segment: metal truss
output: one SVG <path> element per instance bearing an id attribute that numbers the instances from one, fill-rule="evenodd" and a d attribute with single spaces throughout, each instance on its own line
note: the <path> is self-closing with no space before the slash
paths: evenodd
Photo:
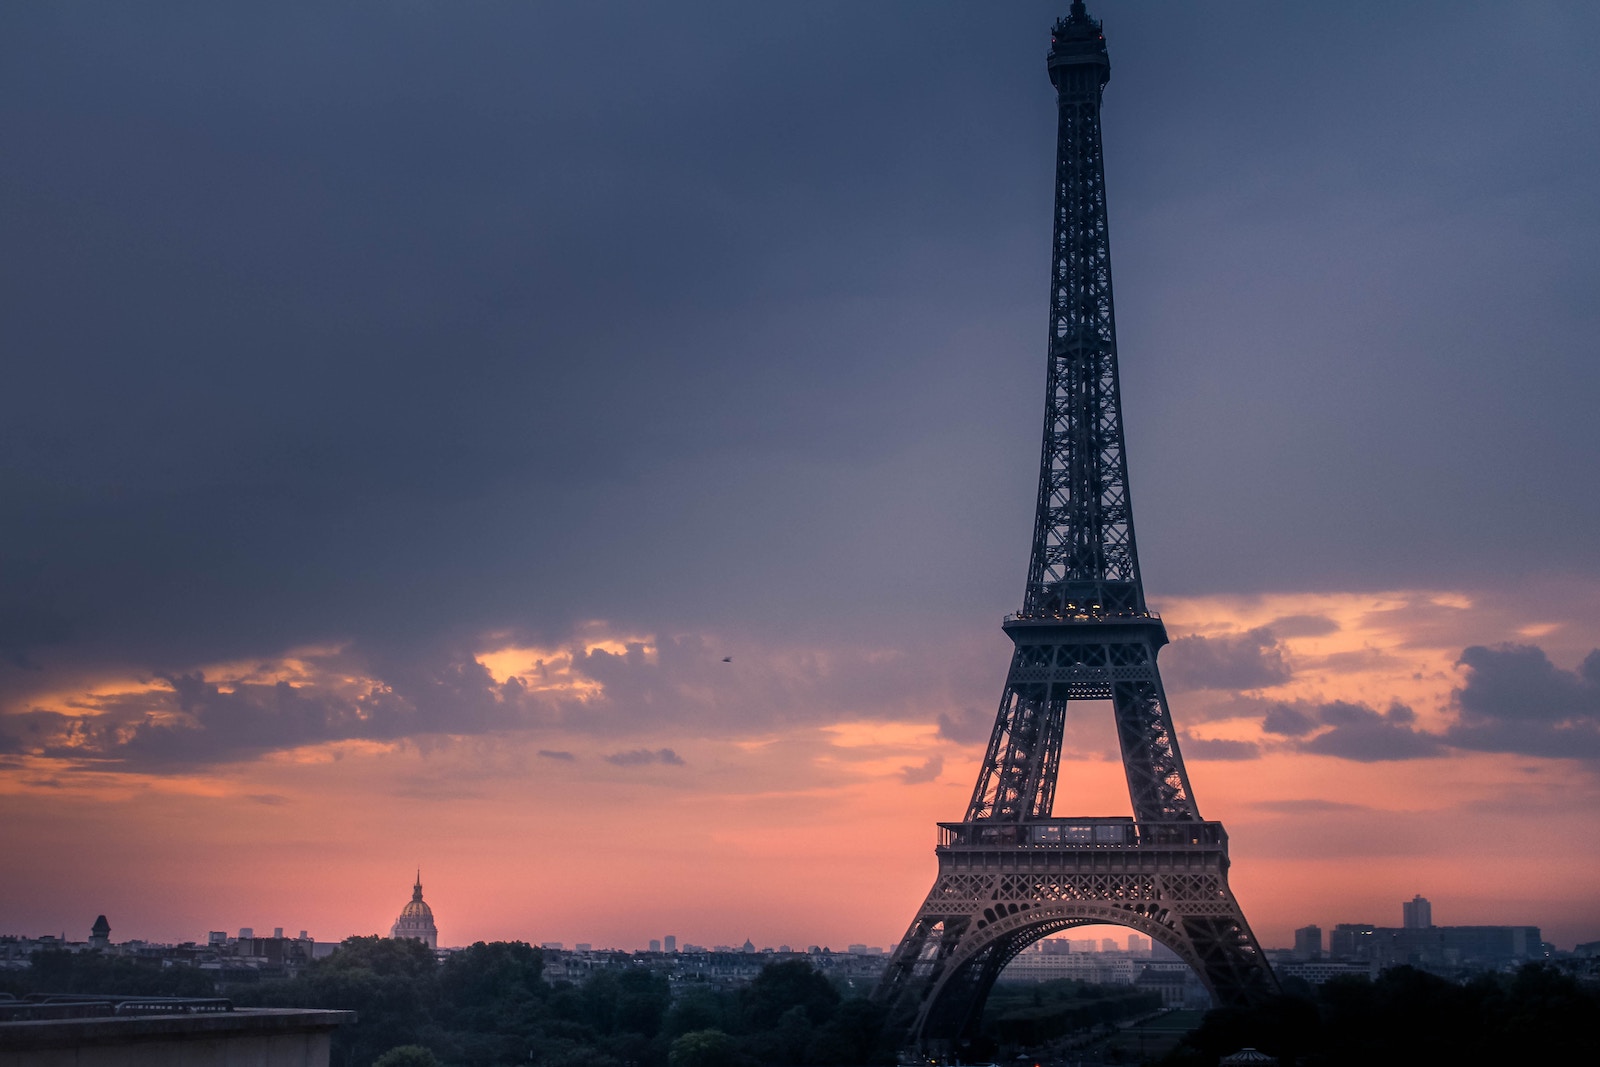
<path id="1" fill-rule="evenodd" d="M 955 1040 L 973 1031 L 988 993 L 1003 967 L 1029 944 L 1052 933 L 1089 923 L 1114 924 L 1132 929 L 1169 948 L 1195 970 L 1219 1004 L 1241 1005 L 1273 992 L 1277 985 L 1227 883 L 1227 840 L 1220 823 L 1189 820 L 1151 822 L 1106 818 L 1033 820 L 1015 825 L 990 821 L 941 824 L 938 878 L 890 961 L 878 993 L 889 1005 L 891 1024 L 923 1046 Z"/>
<path id="2" fill-rule="evenodd" d="M 1046 407 L 1036 514 L 1023 609 L 1003 624 L 1015 648 L 991 738 L 963 823 L 942 824 L 938 880 L 893 956 L 877 994 L 913 1045 L 970 1035 L 996 976 L 1023 947 L 1053 932 L 1091 923 L 1113 923 L 1137 929 L 1189 962 L 1220 1004 L 1244 1004 L 1276 989 L 1276 982 L 1227 884 L 1227 843 L 1221 824 L 1202 821 L 1190 787 L 1156 661 L 1168 639 L 1163 623 L 1147 609 L 1138 564 L 1124 447 L 1099 109 L 1110 67 L 1101 27 L 1076 0 L 1054 27 L 1048 69 L 1059 99 Z M 1067 705 L 1076 700 L 1110 700 L 1113 708 L 1134 818 L 1055 820 L 1053 810 Z"/>

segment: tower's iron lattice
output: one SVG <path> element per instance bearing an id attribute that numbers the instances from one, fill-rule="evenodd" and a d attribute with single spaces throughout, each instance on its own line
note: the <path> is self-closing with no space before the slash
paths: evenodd
<path id="1" fill-rule="evenodd" d="M 1075 0 L 1067 17 L 1055 23 L 1047 69 L 1059 96 L 1046 404 L 1036 516 L 1023 608 L 1002 624 L 1015 647 L 996 721 L 964 821 L 940 824 L 937 880 L 891 959 L 878 991 L 894 1023 L 916 1044 L 958 1039 L 973 1032 L 989 991 L 1003 967 L 1027 945 L 1050 933 L 1095 922 L 1128 926 L 1173 950 L 1193 967 L 1219 1004 L 1244 1004 L 1276 989 L 1275 980 L 1228 885 L 1227 837 L 1220 823 L 1200 820 L 1155 660 L 1167 637 L 1163 622 L 1147 609 L 1138 564 L 1124 447 L 1114 323 L 1100 112 L 1110 67 L 1101 25 Z M 1067 704 L 1075 700 L 1111 700 L 1132 803 L 1133 818 L 1054 818 L 1053 805 Z"/>

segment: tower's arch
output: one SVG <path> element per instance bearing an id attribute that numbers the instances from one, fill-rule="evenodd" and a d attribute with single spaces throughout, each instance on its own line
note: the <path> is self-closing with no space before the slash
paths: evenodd
<path id="1" fill-rule="evenodd" d="M 971 1036 L 993 983 L 1005 965 L 1031 942 L 1077 925 L 1109 924 L 1131 929 L 1170 950 L 1193 969 L 1218 1005 L 1240 1005 L 1272 993 L 1276 982 L 1227 884 L 1227 840 L 1220 823 L 1194 821 L 1138 822 L 1124 818 L 1043 819 L 1011 824 L 989 821 L 941 824 L 940 875 L 887 967 L 877 995 L 889 1006 L 889 1021 L 914 1044 Z"/>
<path id="2" fill-rule="evenodd" d="M 1006 966 L 1030 945 L 1054 934 L 1083 926 L 1114 925 L 1146 936 L 1177 954 L 1203 980 L 1203 973 L 1189 941 L 1172 928 L 1169 917 L 1140 913 L 1127 908 L 1080 902 L 1063 902 L 1039 907 L 1022 907 L 999 918 L 972 932 L 947 959 L 938 976 L 929 982 L 923 1007 L 913 1025 L 916 1040 L 951 1040 L 976 1031 L 984 1002 Z"/>

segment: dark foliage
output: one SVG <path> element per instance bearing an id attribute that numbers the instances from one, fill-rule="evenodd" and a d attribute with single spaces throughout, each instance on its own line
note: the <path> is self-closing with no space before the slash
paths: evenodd
<path id="1" fill-rule="evenodd" d="M 642 968 L 624 967 L 599 971 L 581 985 L 544 982 L 540 951 L 518 942 L 473 945 L 438 964 L 420 943 L 353 937 L 298 978 L 246 988 L 235 996 L 243 1004 L 354 1009 L 360 1019 L 336 1033 L 333 1060 L 336 1067 L 367 1067 L 386 1054 L 407 1064 L 424 1050 L 449 1067 L 492 1067 L 533 1062 L 546 1067 L 751 1067 L 758 1064 L 867 1064 L 893 1061 L 881 1040 L 882 1018 L 877 1008 L 861 998 L 844 1000 L 827 978 L 802 961 L 770 966 L 748 987 L 735 993 L 693 987 L 674 999 L 665 976 Z"/>
<path id="2" fill-rule="evenodd" d="M 749 1027 L 756 1031 L 774 1028 L 793 1008 L 801 1008 L 806 1021 L 812 1025 L 820 1025 L 828 1021 L 840 1000 L 840 995 L 827 978 L 802 959 L 767 965 L 741 995 Z"/>
<path id="3" fill-rule="evenodd" d="M 406 1045 L 394 1047 L 374 1061 L 372 1067 L 443 1067 L 440 1061 L 430 1049 L 415 1045 Z"/>
<path id="4" fill-rule="evenodd" d="M 1124 985 L 1100 985 L 1067 979 L 1026 985 L 1010 984 L 996 986 L 986 1003 L 982 1027 L 983 1035 L 999 1045 L 1037 1045 L 1071 1032 L 1084 1030 L 1156 1010 L 1161 1006 L 1161 996 Z"/>
<path id="5" fill-rule="evenodd" d="M 239 1005 L 353 1010 L 358 1019 L 335 1032 L 332 1060 L 335 1067 L 426 1064 L 473 1067 L 536 1063 L 548 1067 L 733 1067 L 893 1063 L 878 1007 L 859 997 L 844 999 L 827 977 L 802 960 L 767 966 L 751 985 L 735 992 L 693 986 L 674 998 L 666 977 L 641 967 L 602 969 L 581 985 L 545 982 L 541 951 L 519 942 L 477 943 L 438 962 L 421 942 L 356 936 L 294 978 L 233 987 L 224 991 Z M 0 990 L 20 995 L 46 991 L 211 997 L 217 992 L 207 971 L 92 953 L 41 952 L 29 970 L 0 974 Z"/>
<path id="6" fill-rule="evenodd" d="M 74 953 L 58 950 L 33 952 L 30 969 L 8 973 L 0 990 L 20 996 L 35 993 L 77 993 L 118 995 L 206 997 L 215 995 L 214 983 L 206 973 L 186 965 L 165 967 L 159 960 L 145 960 L 104 955 L 99 952 Z"/>
<path id="7" fill-rule="evenodd" d="M 1206 1067 L 1246 1045 L 1279 1057 L 1284 1067 L 1325 1067 L 1354 1063 L 1381 1067 L 1427 1063 L 1600 1063 L 1600 1034 L 1593 1022 L 1600 1017 L 1600 993 L 1543 964 L 1528 964 L 1512 975 L 1486 974 L 1458 983 L 1404 966 L 1386 971 L 1375 981 L 1336 978 L 1314 993 L 1284 996 L 1249 1010 L 1214 1010 L 1164 1062 L 1172 1067 Z"/>

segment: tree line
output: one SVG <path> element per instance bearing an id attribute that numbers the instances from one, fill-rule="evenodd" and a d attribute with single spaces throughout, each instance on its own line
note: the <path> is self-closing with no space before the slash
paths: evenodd
<path id="1" fill-rule="evenodd" d="M 674 996 L 664 975 L 636 966 L 601 969 L 580 984 L 544 981 L 542 951 L 521 942 L 477 943 L 438 961 L 421 941 L 353 936 L 293 978 L 230 986 L 223 991 L 236 1005 L 354 1010 L 358 1021 L 335 1030 L 331 1063 L 340 1067 L 491 1067 L 536 1064 L 546 1067 L 727 1067 L 894 1064 L 880 1010 L 864 997 L 843 995 L 831 980 L 802 959 L 767 965 L 749 985 L 734 991 L 696 984 Z M 0 991 L 116 993 L 130 995 L 213 996 L 217 991 L 207 973 L 189 966 L 151 967 L 126 958 L 56 951 L 35 953 L 31 970 L 6 973 Z"/>
<path id="2" fill-rule="evenodd" d="M 529 1063 L 550 1067 L 730 1067 L 893 1064 L 895 1052 L 880 1009 L 864 997 L 848 995 L 803 959 L 768 965 L 750 985 L 734 991 L 696 983 L 674 994 L 665 975 L 630 965 L 597 971 L 581 984 L 545 981 L 541 950 L 520 942 L 477 943 L 438 961 L 422 942 L 354 937 L 295 977 L 222 989 L 237 1005 L 353 1009 L 359 1020 L 334 1032 L 334 1067 L 490 1067 Z M 1529 964 L 1513 974 L 1481 974 L 1462 982 L 1405 967 L 1388 970 L 1375 980 L 1339 977 L 1318 988 L 1290 979 L 1283 995 L 1253 1008 L 1215 1010 L 1162 1062 L 1165 1067 L 1209 1067 L 1243 1046 L 1276 1055 L 1285 1067 L 1473 1062 L 1600 1062 L 1600 990 L 1545 964 Z M 1133 989 L 1061 981 L 1029 987 L 997 986 L 985 1011 L 982 1043 L 987 1049 L 1047 1042 L 1066 1033 L 1141 1014 L 1155 1005 Z M 109 993 L 144 996 L 212 996 L 219 992 L 207 972 L 186 965 L 158 967 L 125 957 L 43 950 L 25 971 L 0 971 L 0 992 Z"/>
<path id="3" fill-rule="evenodd" d="M 1162 1063 L 1164 1067 L 1210 1067 L 1244 1046 L 1276 1056 L 1284 1067 L 1330 1067 L 1352 1063 L 1378 1067 L 1424 1064 L 1600 1063 L 1600 989 L 1546 964 L 1531 963 L 1512 973 L 1481 973 L 1464 981 L 1449 980 L 1405 965 L 1385 971 L 1376 979 L 1339 977 L 1315 988 L 1300 980 L 1286 981 L 1284 994 L 1251 1009 L 1213 1010 Z"/>

